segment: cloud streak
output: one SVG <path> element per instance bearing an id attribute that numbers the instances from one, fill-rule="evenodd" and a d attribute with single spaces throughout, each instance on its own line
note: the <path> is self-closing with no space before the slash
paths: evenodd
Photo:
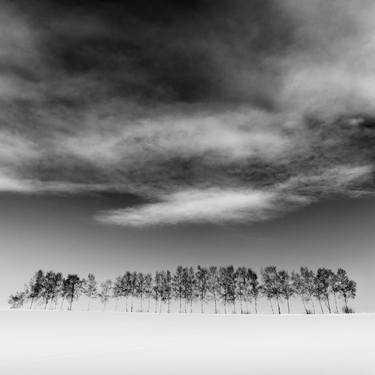
<path id="1" fill-rule="evenodd" d="M 156 225 L 186 223 L 215 223 L 238 222 L 246 221 L 251 222 L 260 220 L 268 216 L 267 211 L 271 210 L 273 206 L 273 202 L 276 197 L 273 193 L 253 190 L 222 190 L 213 188 L 205 190 L 193 190 L 183 191 L 163 197 L 161 202 L 147 204 L 140 207 L 115 210 L 103 213 L 96 218 L 103 223 L 127 226 L 142 227 L 148 225 Z"/>

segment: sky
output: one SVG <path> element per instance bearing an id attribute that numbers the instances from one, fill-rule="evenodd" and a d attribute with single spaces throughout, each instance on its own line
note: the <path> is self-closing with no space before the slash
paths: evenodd
<path id="1" fill-rule="evenodd" d="M 0 0 L 0 188 L 1 276 L 0 298 L 5 301 L 10 289 L 20 287 L 38 267 L 81 273 L 92 271 L 106 278 L 127 268 L 150 270 L 180 264 L 246 263 L 256 268 L 266 264 L 274 264 L 292 270 L 302 265 L 344 267 L 359 284 L 358 309 L 374 310 L 371 292 L 375 277 L 371 276 L 374 211 L 375 67 L 375 4 L 369 0 L 284 0 L 226 1 L 222 0 L 94 1 L 50 1 Z"/>

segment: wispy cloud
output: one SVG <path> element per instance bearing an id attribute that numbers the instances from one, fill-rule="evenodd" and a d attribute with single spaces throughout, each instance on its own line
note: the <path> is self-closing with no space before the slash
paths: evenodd
<path id="1" fill-rule="evenodd" d="M 270 192 L 251 190 L 238 189 L 234 190 L 213 188 L 204 190 L 193 190 L 181 191 L 161 198 L 160 202 L 146 204 L 140 207 L 122 209 L 110 211 L 100 215 L 96 218 L 103 223 L 139 227 L 150 225 L 159 225 L 185 223 L 213 223 L 240 222 L 245 220 L 249 222 L 260 220 L 268 216 L 267 212 L 273 208 L 276 195 Z"/>
<path id="2" fill-rule="evenodd" d="M 319 174 L 302 174 L 298 176 L 294 176 L 284 183 L 280 184 L 278 188 L 284 191 L 294 192 L 294 193 L 308 197 L 315 198 L 316 195 L 321 196 L 328 196 L 334 194 L 345 194 L 353 196 L 361 194 L 361 187 L 363 183 L 371 179 L 374 168 L 370 165 L 356 166 L 341 165 L 322 170 L 321 170 Z"/>
<path id="3" fill-rule="evenodd" d="M 223 223 L 250 222 L 265 220 L 285 212 L 311 203 L 323 195 L 327 196 L 340 193 L 356 196 L 366 193 L 358 190 L 357 186 L 371 176 L 372 166 L 363 166 L 353 167 L 342 166 L 323 171 L 320 175 L 302 175 L 292 178 L 285 183 L 273 187 L 266 190 L 244 189 L 221 189 L 217 188 L 185 190 L 158 197 L 158 202 L 152 202 L 135 207 L 111 210 L 100 214 L 95 218 L 102 223 L 122 226 L 139 227 L 184 223 Z"/>

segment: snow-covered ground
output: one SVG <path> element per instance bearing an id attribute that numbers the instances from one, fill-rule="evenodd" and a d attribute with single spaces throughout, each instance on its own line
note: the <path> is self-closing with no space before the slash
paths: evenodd
<path id="1" fill-rule="evenodd" d="M 281 375 L 285 374 L 354 375 L 375 375 L 374 339 L 375 335 L 375 315 L 284 315 L 280 316 L 264 315 L 202 315 L 93 312 L 15 311 L 1 311 L 0 316 L 0 374 L 9 375 L 106 374 L 112 375 L 153 374 L 229 374 Z"/>

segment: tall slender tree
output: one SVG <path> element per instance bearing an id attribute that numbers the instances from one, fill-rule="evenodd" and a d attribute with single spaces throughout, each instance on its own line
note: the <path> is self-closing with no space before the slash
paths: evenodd
<path id="1" fill-rule="evenodd" d="M 261 272 L 263 283 L 262 287 L 262 291 L 269 301 L 271 308 L 273 314 L 274 312 L 272 303 L 272 299 L 276 299 L 278 309 L 278 313 L 281 314 L 280 301 L 279 303 L 280 295 L 280 289 L 279 285 L 278 274 L 276 266 L 266 266 Z"/>
<path id="2" fill-rule="evenodd" d="M 344 299 L 344 312 L 347 313 L 351 311 L 348 306 L 348 303 L 349 299 L 355 299 L 357 290 L 357 286 L 356 282 L 350 279 L 349 278 L 346 271 L 344 269 L 340 268 L 339 268 L 337 272 L 338 281 L 339 285 L 339 290 L 338 292 L 340 296 Z"/>
<path id="3" fill-rule="evenodd" d="M 131 301 L 130 302 L 131 306 L 130 307 L 130 311 L 133 312 L 134 308 L 134 298 L 136 297 L 137 293 L 137 272 L 135 271 L 131 273 L 131 276 L 129 280 L 129 288 Z"/>
<path id="4" fill-rule="evenodd" d="M 247 276 L 249 287 L 249 298 L 253 300 L 254 302 L 254 310 L 257 315 L 258 312 L 258 299 L 261 292 L 261 289 L 260 284 L 258 280 L 258 276 L 256 272 L 255 272 L 249 268 L 248 268 L 247 272 Z"/>
<path id="5" fill-rule="evenodd" d="M 219 275 L 218 269 L 217 266 L 210 266 L 208 272 L 208 290 L 211 297 L 214 302 L 214 311 L 216 315 L 218 313 L 217 302 L 220 294 Z"/>
<path id="6" fill-rule="evenodd" d="M 240 313 L 243 314 L 245 310 L 244 310 L 243 306 L 246 301 L 247 297 L 249 296 L 248 292 L 249 288 L 248 277 L 247 268 L 245 267 L 239 267 L 236 271 L 236 278 L 235 293 L 240 304 Z"/>
<path id="7" fill-rule="evenodd" d="M 280 290 L 280 295 L 286 300 L 287 304 L 288 313 L 290 313 L 290 299 L 295 293 L 294 287 L 289 274 L 286 270 L 282 270 L 278 272 L 278 282 Z"/>
<path id="8" fill-rule="evenodd" d="M 307 292 L 305 284 L 303 279 L 300 273 L 296 272 L 292 272 L 291 280 L 292 280 L 294 290 L 295 290 L 297 295 L 300 297 L 306 313 L 307 315 L 309 312 L 309 310 L 306 304 L 307 299 L 308 301 L 309 296 Z"/>
<path id="9" fill-rule="evenodd" d="M 167 312 L 170 313 L 170 309 L 172 296 L 172 279 L 170 270 L 164 271 L 165 270 L 161 271 L 161 301 L 166 304 L 167 304 Z"/>
<path id="10" fill-rule="evenodd" d="M 314 271 L 306 267 L 300 267 L 300 272 L 305 291 L 306 301 L 311 303 L 314 315 L 316 312 L 314 298 L 316 286 L 315 285 L 315 275 Z"/>
<path id="11" fill-rule="evenodd" d="M 227 304 L 233 304 L 233 312 L 235 312 L 235 296 L 236 280 L 236 276 L 234 268 L 231 264 L 228 266 L 219 268 L 219 275 L 220 295 L 223 300 L 224 304 L 224 309 L 225 315 L 227 312 Z"/>
<path id="12" fill-rule="evenodd" d="M 147 299 L 147 312 L 151 311 L 150 310 L 150 308 L 152 293 L 152 275 L 149 273 L 148 272 L 145 276 L 145 284 L 144 286 L 145 296 Z"/>
<path id="13" fill-rule="evenodd" d="M 196 291 L 196 281 L 194 269 L 193 267 L 185 267 L 183 270 L 183 288 L 184 294 L 183 294 L 185 301 L 185 314 L 187 311 L 187 304 L 191 305 L 190 306 L 190 312 L 194 311 L 193 310 L 193 301 L 197 294 Z"/>
<path id="14" fill-rule="evenodd" d="M 332 313 L 331 308 L 329 296 L 330 292 L 330 280 L 332 276 L 332 271 L 328 269 L 324 268 L 319 268 L 317 271 L 315 278 L 315 294 L 319 302 L 321 309 L 322 313 L 324 313 L 322 306 L 322 301 L 325 303 L 329 313 Z"/>
<path id="15" fill-rule="evenodd" d="M 113 284 L 112 295 L 116 302 L 115 305 L 116 312 L 120 304 L 120 301 L 124 294 L 123 293 L 123 278 L 122 276 L 118 276 L 115 280 Z"/>
<path id="16" fill-rule="evenodd" d="M 143 300 L 145 292 L 145 277 L 143 273 L 142 272 L 138 272 L 136 275 L 135 292 L 135 294 L 140 301 L 140 310 L 142 313 L 143 309 Z"/>
<path id="17" fill-rule="evenodd" d="M 131 295 L 132 291 L 132 282 L 133 276 L 132 278 L 132 273 L 128 271 L 126 271 L 122 278 L 122 292 L 125 299 L 125 309 L 127 313 L 129 310 L 128 304 L 129 296 Z"/>
<path id="18" fill-rule="evenodd" d="M 45 275 L 42 284 L 43 285 L 42 289 L 43 291 L 44 309 L 46 309 L 49 303 L 55 302 L 55 308 L 57 304 L 57 300 L 59 296 L 62 292 L 63 280 L 63 275 L 59 272 L 55 273 L 54 271 L 48 271 Z"/>
<path id="19" fill-rule="evenodd" d="M 340 283 L 339 278 L 337 273 L 332 272 L 329 279 L 330 289 L 333 295 L 335 307 L 335 313 L 339 313 L 339 311 L 337 297 L 340 291 Z"/>
<path id="20" fill-rule="evenodd" d="M 182 311 L 182 300 L 184 296 L 184 269 L 182 265 L 178 265 L 175 272 L 172 277 L 172 291 L 175 298 L 178 299 L 179 307 L 179 313 L 183 312 Z"/>
<path id="21" fill-rule="evenodd" d="M 32 309 L 34 302 L 40 298 L 42 294 L 43 290 L 44 278 L 44 273 L 42 270 L 38 270 L 34 275 L 30 281 L 29 284 L 29 293 L 30 305 L 30 309 Z"/>
<path id="22" fill-rule="evenodd" d="M 154 279 L 153 288 L 153 295 L 155 306 L 155 314 L 157 311 L 158 303 L 161 298 L 162 292 L 162 277 L 161 272 L 157 271 L 156 271 Z"/>
<path id="23" fill-rule="evenodd" d="M 107 304 L 110 299 L 112 295 L 113 289 L 113 284 L 112 280 L 108 279 L 100 284 L 100 290 L 99 295 L 100 299 L 103 304 L 103 309 L 106 310 Z"/>
<path id="24" fill-rule="evenodd" d="M 206 303 L 209 290 L 209 273 L 208 269 L 199 265 L 197 266 L 196 279 L 196 285 L 201 307 L 201 313 L 204 313 L 204 304 Z"/>
<path id="25" fill-rule="evenodd" d="M 68 309 L 72 311 L 73 301 L 78 298 L 81 292 L 81 281 L 77 274 L 69 274 L 65 280 L 64 278 L 63 287 L 63 296 L 69 301 L 69 305 Z"/>

